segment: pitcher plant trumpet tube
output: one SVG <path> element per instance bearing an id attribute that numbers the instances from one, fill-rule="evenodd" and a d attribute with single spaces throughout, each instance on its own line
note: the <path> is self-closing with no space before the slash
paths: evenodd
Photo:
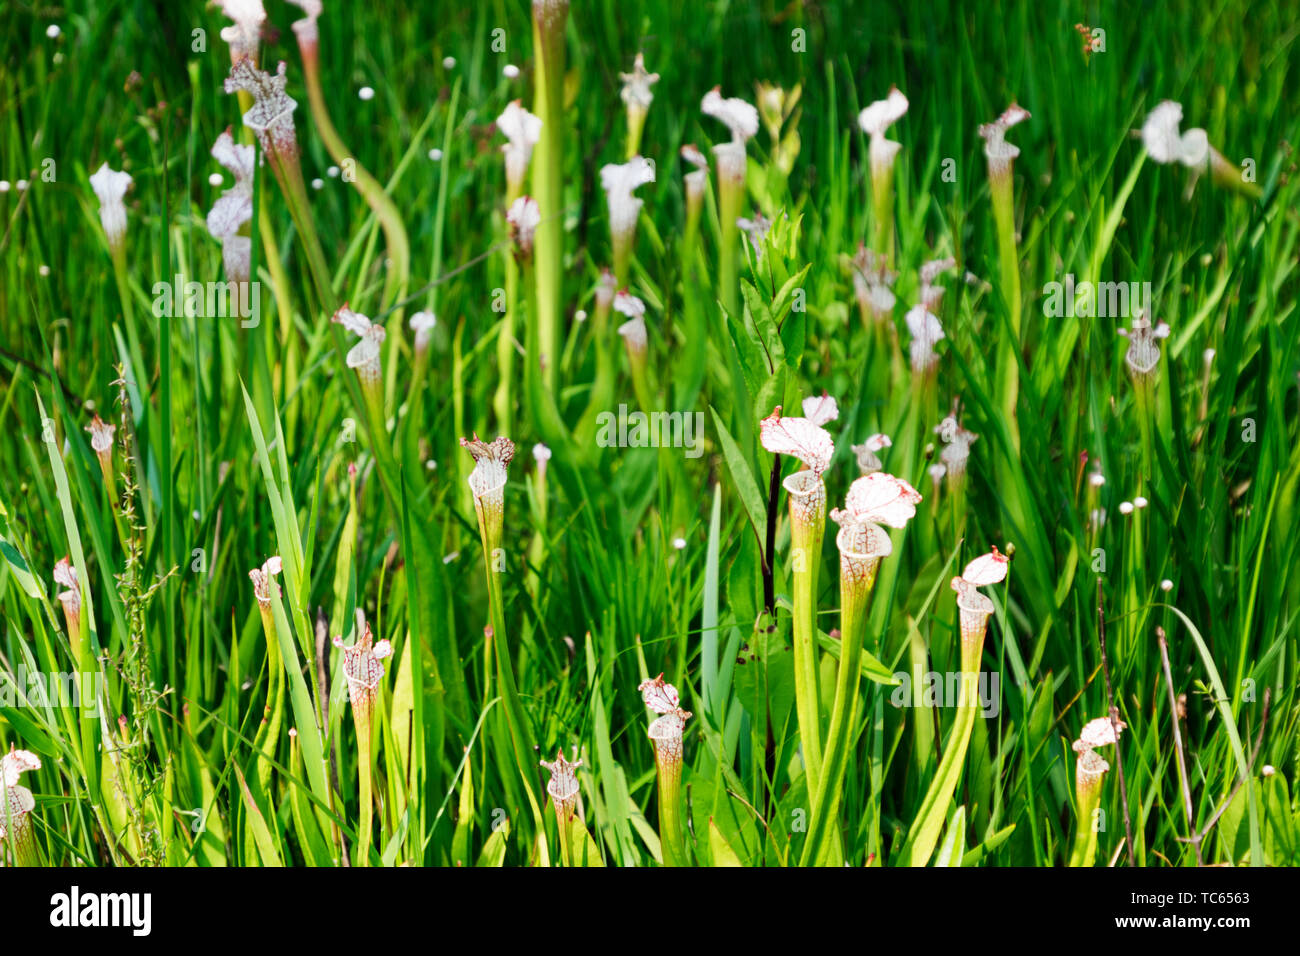
<path id="1" fill-rule="evenodd" d="M 826 490 L 821 475 L 829 466 L 834 453 L 833 440 L 828 432 L 809 418 L 781 416 L 778 405 L 771 415 L 760 422 L 760 442 L 768 452 L 797 458 L 805 467 L 785 478 L 782 484 L 788 494 L 791 536 L 791 551 L 794 581 L 793 608 L 793 632 L 796 709 L 799 723 L 801 746 L 810 794 L 814 792 L 820 775 L 822 750 L 818 682 L 818 661 L 816 613 L 817 582 L 826 518 Z M 819 403 L 814 410 L 824 407 Z"/>
<path id="2" fill-rule="evenodd" d="M 638 688 L 647 707 L 659 716 L 650 723 L 648 734 L 655 749 L 658 794 L 660 843 L 664 866 L 684 866 L 689 864 L 681 821 L 681 782 L 683 759 L 683 735 L 686 722 L 692 715 L 680 707 L 678 693 L 674 686 L 665 682 L 661 673 L 656 679 L 643 681 Z"/>

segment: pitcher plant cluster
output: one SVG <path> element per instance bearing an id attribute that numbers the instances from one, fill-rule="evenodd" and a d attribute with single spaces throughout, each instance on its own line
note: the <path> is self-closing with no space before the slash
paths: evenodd
<path id="1" fill-rule="evenodd" d="M 1274 701 L 1291 731 L 1269 730 L 1269 757 L 1294 771 L 1295 639 L 1281 626 L 1264 656 L 1259 629 L 1295 618 L 1292 552 L 1296 515 L 1294 279 L 1286 269 L 1252 277 L 1270 316 L 1224 322 L 1252 250 L 1293 248 L 1265 195 L 1287 188 L 1281 158 L 1263 189 L 1231 158 L 1223 108 L 1184 92 L 1184 101 L 1142 101 L 1130 131 L 1115 113 L 1106 170 L 1095 189 L 1052 177 L 1090 176 L 1039 84 L 980 67 L 992 119 L 955 126 L 913 71 L 842 98 L 838 60 L 747 89 L 722 60 L 688 66 L 662 34 L 611 52 L 638 24 L 586 37 L 597 13 L 543 0 L 510 17 L 503 64 L 419 55 L 445 85 L 422 125 L 373 119 L 401 76 L 368 76 L 379 50 L 349 33 L 365 15 L 322 0 L 290 0 L 302 17 L 278 32 L 260 0 L 219 0 L 222 45 L 191 65 L 197 115 L 180 154 L 171 129 L 147 126 L 148 163 L 98 145 L 79 158 L 80 240 L 93 244 L 111 303 L 111 335 L 84 350 L 112 372 L 76 380 L 82 332 L 39 323 L 60 346 L 38 362 L 19 361 L 2 405 L 40 422 L 21 457 L 39 477 L 0 485 L 0 606 L 30 671 L 102 673 L 98 709 L 0 705 L 0 864 L 596 866 L 1106 864 L 1164 861 L 1283 862 L 1293 805 L 1283 774 L 1264 777 L 1241 725 L 1262 734 Z M 1124 329 L 1067 310 L 1050 329 L 1030 305 L 1044 271 L 1096 279 L 1137 229 L 1150 247 L 1168 236 L 1126 202 L 1187 178 L 1174 210 L 1250 217 L 1215 239 L 1200 280 L 1171 275 Z M 138 301 L 153 272 L 189 271 L 253 291 L 268 322 L 215 330 L 202 315 L 149 316 Z M 602 441 L 600 428 L 627 411 L 692 424 L 693 441 Z M 1259 474 L 1245 475 L 1222 438 L 1268 418 Z M 1176 666 L 1153 666 L 1155 624 L 1182 635 Z M 921 674 L 952 677 L 955 700 L 925 701 Z M 1220 614 L 1225 587 L 1266 610 Z M 901 672 L 912 678 L 908 707 L 884 707 Z M 170 205 L 186 162 L 194 169 L 181 211 Z M 1087 48 L 1082 68 L 1101 70 L 1115 57 Z M 487 36 L 496 12 L 465 11 Z M 980 701 L 988 671 L 1005 700 Z"/>

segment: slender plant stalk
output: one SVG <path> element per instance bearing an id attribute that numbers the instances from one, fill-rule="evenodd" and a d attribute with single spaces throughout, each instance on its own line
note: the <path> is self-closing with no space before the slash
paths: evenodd
<path id="1" fill-rule="evenodd" d="M 718 209 L 720 228 L 718 255 L 718 296 L 729 314 L 736 315 L 739 307 L 738 256 L 739 231 L 736 220 L 743 214 L 744 200 L 744 178 L 739 180 L 726 176 L 720 164 L 718 183 Z"/>
<path id="2" fill-rule="evenodd" d="M 519 306 L 519 269 L 511 251 L 507 249 L 505 267 L 505 310 L 497 342 L 497 361 L 499 380 L 493 399 L 494 410 L 499 429 L 506 434 L 514 433 L 513 420 L 516 343 L 516 329 Z"/>
<path id="3" fill-rule="evenodd" d="M 892 163 L 889 163 L 887 174 L 883 169 L 878 172 L 873 163 L 871 182 L 874 213 L 874 248 L 878 255 L 883 256 L 888 266 L 893 266 L 895 241 L 894 208 L 894 181 Z"/>
<path id="4" fill-rule="evenodd" d="M 1019 393 L 1019 353 L 1021 337 L 1021 292 L 1018 253 L 1015 232 L 1013 186 L 1010 167 L 1003 172 L 990 174 L 991 195 L 997 235 L 1002 296 L 1008 308 L 1008 323 L 999 337 L 998 385 L 999 407 L 1010 437 L 1015 454 L 1019 454 L 1020 440 L 1016 405 Z"/>
<path id="5" fill-rule="evenodd" d="M 298 36 L 309 103 L 317 131 L 334 161 L 349 172 L 354 185 L 379 222 L 384 233 L 387 252 L 393 266 L 386 271 L 383 301 L 385 305 L 395 304 L 393 314 L 399 325 L 402 315 L 401 303 L 405 300 L 409 283 L 410 265 L 409 242 L 399 209 L 379 182 L 365 168 L 342 140 L 331 120 L 320 81 L 319 44 L 315 37 L 300 32 Z"/>
<path id="6" fill-rule="evenodd" d="M 801 747 L 807 775 L 807 786 L 809 795 L 816 795 L 821 777 L 822 759 L 819 683 L 816 608 L 817 581 L 825 526 L 825 488 L 820 477 L 811 471 L 800 471 L 786 479 L 785 486 L 790 498 L 791 542 L 793 561 L 793 643 L 796 708 L 799 723 Z"/>
<path id="7" fill-rule="evenodd" d="M 274 620 L 269 607 L 262 611 L 263 630 L 267 646 L 268 688 L 265 715 L 254 741 L 253 749 L 258 758 L 257 777 L 263 793 L 269 795 L 273 767 L 266 755 L 269 747 L 272 753 L 278 739 L 283 707 L 284 672 Z"/>
<path id="8" fill-rule="evenodd" d="M 506 439 L 497 439 L 509 449 L 505 456 L 494 444 L 488 454 L 500 462 L 500 486 L 486 490 L 475 488 L 475 506 L 483 552 L 489 600 L 489 616 L 491 631 L 487 636 L 492 652 L 496 683 L 503 703 L 512 752 L 534 822 L 540 865 L 550 865 L 543 818 L 535 784 L 536 755 L 531 731 L 518 691 L 507 642 L 501 578 L 503 557 L 504 489 L 505 468 L 513 454 L 513 446 Z M 484 452 L 462 439 L 478 459 Z"/>
<path id="9" fill-rule="evenodd" d="M 590 321 L 592 346 L 595 352 L 595 375 L 591 389 L 591 398 L 576 431 L 576 442 L 580 449 L 594 448 L 598 416 L 611 408 L 614 402 L 617 373 L 617 344 L 612 329 L 611 314 L 615 288 L 615 280 L 610 270 L 605 270 L 597 287 L 594 306 Z"/>
<path id="10" fill-rule="evenodd" d="M 357 721 L 359 793 L 360 818 L 358 828 L 358 841 L 356 846 L 355 863 L 361 867 L 369 867 L 369 852 L 372 845 L 373 815 L 372 746 L 373 714 L 367 712 L 364 721 Z"/>
<path id="11" fill-rule="evenodd" d="M 1177 699 L 1169 659 L 1167 639 L 1163 628 L 1157 626 L 1156 631 L 1161 657 L 1161 663 L 1167 691 L 1181 793 L 1183 798 L 1182 804 L 1189 838 L 1193 844 L 1199 865 L 1204 865 L 1199 835 L 1196 831 L 1185 752 L 1181 733 Z"/>
<path id="12" fill-rule="evenodd" d="M 955 719 L 939 766 L 910 829 L 900 858 L 904 866 L 924 866 L 929 860 L 937 844 L 948 806 L 956 789 L 974 725 L 981 708 L 977 690 L 987 619 L 993 608 L 989 599 L 973 591 L 969 594 L 959 594 L 958 603 L 961 620 L 961 681 Z"/>
<path id="13" fill-rule="evenodd" d="M 533 42 L 536 61 L 534 113 L 542 120 L 541 134 L 533 159 L 533 197 L 538 201 L 541 221 L 537 231 L 535 271 L 537 308 L 528 318 L 538 326 L 538 354 L 528 354 L 528 362 L 542 364 L 544 385 L 551 394 L 555 393 L 560 352 L 560 327 L 564 248 L 563 205 L 565 27 L 569 6 L 568 0 L 533 0 Z"/>
<path id="14" fill-rule="evenodd" d="M 836 822 L 841 786 L 853 740 L 853 724 L 856 718 L 861 677 L 860 671 L 867 607 L 875 581 L 879 558 L 870 546 L 871 534 L 851 525 L 842 529 L 837 539 L 841 552 L 841 654 L 821 779 L 816 791 L 809 829 L 801 859 L 801 865 L 821 864 L 831 860 L 835 840 L 826 841 Z"/>

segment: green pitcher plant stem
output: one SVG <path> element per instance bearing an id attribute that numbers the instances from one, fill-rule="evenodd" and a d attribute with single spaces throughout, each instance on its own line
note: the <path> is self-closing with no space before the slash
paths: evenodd
<path id="1" fill-rule="evenodd" d="M 816 792 L 801 861 L 804 866 L 826 862 L 828 858 L 826 839 L 834 826 L 840 791 L 850 752 L 853 746 L 852 723 L 857 712 L 861 674 L 861 658 L 865 634 L 866 612 L 880 560 L 891 552 L 892 544 L 884 530 L 873 524 L 855 521 L 850 515 L 837 509 L 831 515 L 841 526 L 835 541 L 840 554 L 841 648 L 837 680 L 828 733 L 822 777 Z"/>
<path id="2" fill-rule="evenodd" d="M 958 783 L 974 724 L 980 713 L 978 682 L 987 623 L 994 610 L 993 601 L 976 589 L 981 586 L 995 584 L 1005 579 L 1009 560 L 995 549 L 967 564 L 961 576 L 952 579 L 952 589 L 957 592 L 960 629 L 960 686 L 955 719 L 943 751 L 943 757 L 910 828 L 901 855 L 906 865 L 925 866 L 931 858 L 947 815 L 948 807 Z"/>
<path id="3" fill-rule="evenodd" d="M 471 439 L 461 438 L 461 444 L 475 459 L 475 467 L 468 479 L 473 494 L 483 552 L 489 599 L 490 634 L 488 638 L 492 651 L 495 680 L 503 702 L 512 751 L 538 835 L 538 848 L 543 866 L 547 863 L 541 808 L 536 793 L 533 737 L 519 694 L 507 643 L 501 580 L 507 553 L 502 548 L 504 521 L 504 491 L 507 478 L 507 468 L 514 456 L 515 446 L 508 438 L 500 437 L 489 444 L 475 437 Z"/>
<path id="4" fill-rule="evenodd" d="M 789 499 L 793 572 L 793 638 L 796 706 L 803 755 L 807 769 L 809 794 L 817 794 L 822 766 L 821 718 L 819 680 L 820 655 L 817 643 L 817 582 L 826 519 L 826 490 L 820 476 L 809 469 L 788 476 L 783 483 Z"/>
<path id="5" fill-rule="evenodd" d="M 369 867 L 372 844 L 373 808 L 372 783 L 374 707 L 380 682 L 386 673 L 382 660 L 392 656 L 392 646 L 387 640 L 375 641 L 362 611 L 357 609 L 356 636 L 352 644 L 345 647 L 342 636 L 335 636 L 333 644 L 343 652 L 343 674 L 347 683 L 357 740 L 357 762 L 359 778 L 359 808 L 360 812 L 354 858 L 355 865 Z"/>
<path id="6" fill-rule="evenodd" d="M 399 324 L 402 314 L 401 304 L 406 298 L 410 272 L 409 242 L 400 211 L 381 185 L 359 161 L 354 152 L 347 148 L 332 122 L 323 91 L 320 77 L 318 32 L 314 16 L 309 16 L 307 20 L 295 22 L 294 27 L 303 64 L 303 72 L 311 110 L 317 131 L 331 156 L 344 172 L 345 181 L 352 182 L 378 220 L 383 231 L 391 267 L 386 270 L 383 305 L 394 305 L 394 314 Z"/>
<path id="7" fill-rule="evenodd" d="M 533 44 L 535 63 L 535 113 L 541 122 L 541 135 L 537 145 L 532 175 L 532 194 L 541 210 L 535 269 L 537 309 L 527 320 L 537 324 L 537 351 L 528 355 L 528 362 L 541 364 L 545 388 L 553 395 L 556 388 L 560 349 L 564 244 L 564 215 L 563 176 L 565 134 L 564 121 L 565 28 L 568 17 L 569 0 L 532 0 Z"/>
<path id="8" fill-rule="evenodd" d="M 655 749 L 660 841 L 663 865 L 671 867 L 688 866 L 689 860 L 681 820 L 682 799 L 681 784 L 683 757 L 683 738 L 685 723 L 693 715 L 679 706 L 679 696 L 675 687 L 665 682 L 661 673 L 656 679 L 643 681 L 638 688 L 647 707 L 659 715 L 650 725 L 648 733 Z"/>

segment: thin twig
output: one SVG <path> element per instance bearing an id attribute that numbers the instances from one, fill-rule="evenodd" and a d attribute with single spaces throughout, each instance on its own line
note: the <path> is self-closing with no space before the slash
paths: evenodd
<path id="1" fill-rule="evenodd" d="M 1192 842 L 1195 850 L 1198 866 L 1204 866 L 1199 835 L 1195 835 L 1193 819 L 1193 808 L 1184 749 L 1181 734 L 1177 709 L 1177 700 L 1171 672 L 1166 635 L 1162 627 L 1156 626 L 1156 634 L 1161 656 L 1162 666 L 1168 692 L 1179 776 L 1183 799 L 1183 806 L 1189 834 L 1193 834 Z"/>
<path id="2" fill-rule="evenodd" d="M 1263 700 L 1263 707 L 1259 732 L 1253 749 L 1248 761 L 1245 775 L 1239 776 L 1237 782 L 1228 796 L 1211 817 L 1204 828 L 1194 839 L 1199 842 L 1203 840 L 1235 798 L 1248 777 L 1252 775 L 1255 762 L 1261 748 L 1270 708 L 1271 698 L 1271 688 L 1266 688 Z"/>
<path id="3" fill-rule="evenodd" d="M 1133 848 L 1133 836 L 1122 757 L 1122 748 L 1119 743 L 1119 711 L 1114 702 L 1106 651 L 1104 600 L 1102 581 L 1099 576 L 1097 583 L 1097 608 L 1101 662 L 1109 716 L 1111 720 L 1116 743 L 1115 752 L 1117 769 L 1125 827 L 1127 852 L 1130 866 L 1136 865 Z"/>
<path id="4" fill-rule="evenodd" d="M 500 250 L 514 245 L 512 239 L 501 239 L 492 244 L 484 251 L 460 264 L 445 271 L 391 306 L 376 313 L 374 317 L 374 322 L 381 322 L 393 313 L 417 301 L 432 289 L 452 279 L 482 262 L 491 258 Z M 578 207 L 570 206 L 543 218 L 541 223 L 564 216 Z"/>
<path id="5" fill-rule="evenodd" d="M 45 368 L 38 364 L 0 347 L 0 358 L 53 381 L 63 392 L 66 399 L 73 405 L 79 408 L 84 407 L 86 403 L 85 399 L 79 395 L 60 378 L 54 376 Z M 9 377 L 8 385 L 13 386 L 14 378 L 11 373 Z"/>

